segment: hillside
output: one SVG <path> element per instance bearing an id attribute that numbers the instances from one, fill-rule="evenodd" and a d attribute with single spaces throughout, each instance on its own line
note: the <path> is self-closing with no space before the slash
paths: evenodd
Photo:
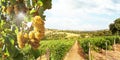
<path id="1" fill-rule="evenodd" d="M 50 29 L 46 29 L 45 31 L 45 35 L 47 39 L 72 39 L 81 38 L 80 34 L 81 35 L 82 34 L 71 33 L 73 32 L 68 32 L 61 30 Z"/>
<path id="2" fill-rule="evenodd" d="M 55 38 L 55 37 L 59 37 L 60 38 L 56 38 L 57 39 L 73 39 L 86 38 L 100 36 L 111 36 L 112 35 L 110 31 L 106 29 L 104 30 L 90 31 L 80 31 L 68 30 L 64 30 L 50 29 L 46 29 L 45 31 L 45 35 L 47 38 L 46 39 L 56 39 Z"/>

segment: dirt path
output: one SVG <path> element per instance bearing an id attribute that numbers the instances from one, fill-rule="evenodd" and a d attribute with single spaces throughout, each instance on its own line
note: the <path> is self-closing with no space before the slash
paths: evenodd
<path id="1" fill-rule="evenodd" d="M 70 50 L 66 55 L 64 59 L 65 60 L 85 60 L 84 57 L 83 51 L 82 48 L 80 48 L 78 41 L 76 41 Z"/>

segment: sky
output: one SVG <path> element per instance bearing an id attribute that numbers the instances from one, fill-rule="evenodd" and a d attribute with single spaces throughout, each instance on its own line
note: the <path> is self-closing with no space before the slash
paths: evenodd
<path id="1" fill-rule="evenodd" d="M 67 30 L 76 30 L 87 31 L 98 30 L 105 29 L 109 29 L 109 24 L 114 22 L 114 20 L 120 17 L 120 0 L 52 0 L 52 9 L 48 10 L 46 10 L 44 14 L 46 15 L 45 27 L 48 28 L 54 29 Z"/>

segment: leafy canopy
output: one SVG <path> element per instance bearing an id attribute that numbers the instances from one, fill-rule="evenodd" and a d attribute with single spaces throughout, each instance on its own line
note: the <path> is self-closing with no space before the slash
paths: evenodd
<path id="1" fill-rule="evenodd" d="M 114 22 L 113 24 L 112 22 L 109 26 L 110 30 L 112 33 L 113 34 L 115 34 L 120 35 L 120 18 L 117 18 Z"/>

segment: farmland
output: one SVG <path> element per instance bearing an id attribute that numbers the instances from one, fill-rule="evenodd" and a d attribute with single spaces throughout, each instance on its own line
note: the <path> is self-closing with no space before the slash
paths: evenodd
<path id="1" fill-rule="evenodd" d="M 106 50 L 106 48 L 109 52 L 110 51 L 114 50 L 113 45 L 114 45 L 114 40 L 117 42 L 115 44 L 119 44 L 120 43 L 119 36 L 95 36 L 97 37 L 93 37 L 87 38 L 89 37 L 85 38 L 78 38 L 75 40 L 76 39 L 70 38 L 72 39 L 54 39 L 54 38 L 51 40 L 42 40 L 40 44 L 41 44 L 40 49 L 39 47 L 41 54 L 39 55 L 45 54 L 46 49 L 49 49 L 51 53 L 50 57 L 51 55 L 50 59 L 56 60 L 63 59 L 66 54 L 70 49 L 76 40 L 77 40 L 79 42 L 79 46 L 83 48 L 82 49 L 84 52 L 86 56 L 86 59 L 88 59 L 87 55 L 89 54 L 89 48 L 91 48 L 92 51 L 96 51 L 98 53 L 102 51 L 102 50 Z M 91 46 L 92 47 L 89 47 L 88 43 L 89 44 L 90 42 Z M 57 32 L 59 31 L 56 32 L 58 33 L 61 31 Z M 107 42 L 107 47 L 106 45 Z M 62 38 L 64 38 L 63 36 Z"/>

